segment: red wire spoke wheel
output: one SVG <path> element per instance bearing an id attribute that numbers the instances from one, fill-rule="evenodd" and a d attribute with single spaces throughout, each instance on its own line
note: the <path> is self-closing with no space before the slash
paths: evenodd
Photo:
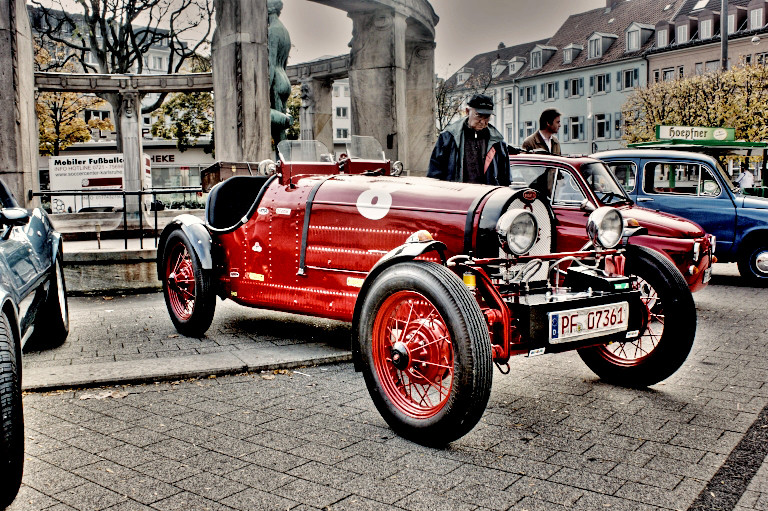
<path id="1" fill-rule="evenodd" d="M 434 306 L 421 294 L 411 291 L 400 291 L 387 298 L 376 316 L 372 338 L 374 364 L 384 391 L 392 402 L 405 413 L 414 418 L 426 418 L 434 416 L 446 403 L 450 394 L 454 371 L 453 343 L 443 318 Z"/>
<path id="2" fill-rule="evenodd" d="M 183 231 L 177 229 L 169 235 L 164 247 L 163 256 L 163 291 L 167 308 L 174 326 L 181 334 L 193 337 L 201 337 L 211 325 L 215 311 L 216 299 L 212 284 L 211 270 L 203 269 L 200 259 L 192 247 L 193 245 Z"/>
<path id="3" fill-rule="evenodd" d="M 392 264 L 371 277 L 372 283 L 363 292 L 359 315 L 356 324 L 356 342 L 365 381 L 375 406 L 391 428 L 403 437 L 425 445 L 444 445 L 459 438 L 471 430 L 481 418 L 489 398 L 492 379 L 492 360 L 490 340 L 485 320 L 474 297 L 455 274 L 441 265 L 423 261 L 407 261 Z"/>
<path id="4" fill-rule="evenodd" d="M 603 381 L 630 387 L 642 387 L 655 384 L 671 376 L 685 361 L 693 345 L 696 327 L 696 312 L 693 298 L 685 280 L 675 266 L 662 254 L 644 247 L 628 246 L 625 274 L 636 278 L 634 288 L 640 291 L 643 308 L 640 312 L 642 319 L 639 336 L 635 339 L 582 349 L 578 352 L 584 361 Z"/>
<path id="5" fill-rule="evenodd" d="M 168 288 L 169 300 L 174 313 L 180 320 L 187 320 L 191 317 L 195 301 L 195 284 L 194 271 L 188 250 L 183 242 L 179 241 L 172 248 L 166 261 L 166 280 L 168 284 Z"/>

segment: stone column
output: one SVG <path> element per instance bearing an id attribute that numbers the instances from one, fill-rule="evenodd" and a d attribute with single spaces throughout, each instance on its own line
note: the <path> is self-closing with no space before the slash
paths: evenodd
<path id="1" fill-rule="evenodd" d="M 301 97 L 302 101 L 300 118 L 301 132 L 300 139 L 305 140 L 318 140 L 327 146 L 329 151 L 333 152 L 332 100 L 332 84 L 327 80 L 304 79 L 301 84 Z"/>
<path id="2" fill-rule="evenodd" d="M 257 161 L 274 156 L 271 149 L 267 29 L 267 13 L 266 0 L 215 0 L 216 21 L 217 25 L 213 38 L 212 51 L 215 111 L 215 139 L 217 159 L 224 161 Z"/>
<path id="3" fill-rule="evenodd" d="M 38 198 L 33 201 L 28 198 L 28 190 L 39 191 L 39 180 L 37 159 L 38 149 L 37 121 L 34 108 L 34 87 L 33 44 L 25 0 L 0 0 L 0 113 L 0 132 L 3 138 L 0 144 L 0 176 L 23 207 L 31 207 L 39 203 Z"/>
<path id="4" fill-rule="evenodd" d="M 407 76 L 407 117 L 408 153 L 407 157 L 409 173 L 413 175 L 426 175 L 430 158 L 436 139 L 436 125 L 434 69 L 434 51 L 435 45 L 434 41 L 414 40 L 406 40 L 406 45 L 408 57 Z"/>
<path id="5" fill-rule="evenodd" d="M 405 43 L 406 17 L 387 8 L 370 11 L 353 11 L 348 14 L 353 21 L 353 36 L 351 45 L 349 78 L 350 82 L 352 134 L 372 136 L 380 142 L 388 159 L 403 161 L 405 168 L 409 170 L 408 151 L 408 138 L 406 118 L 406 52 Z"/>
<path id="6" fill-rule="evenodd" d="M 121 130 L 121 144 L 123 155 L 124 174 L 123 183 L 123 190 L 131 192 L 142 190 L 142 156 L 143 150 L 140 119 L 141 105 L 138 91 L 122 92 L 118 119 Z M 135 214 L 139 210 L 138 206 L 139 202 L 137 197 L 131 196 L 126 198 L 126 211 L 131 214 Z"/>

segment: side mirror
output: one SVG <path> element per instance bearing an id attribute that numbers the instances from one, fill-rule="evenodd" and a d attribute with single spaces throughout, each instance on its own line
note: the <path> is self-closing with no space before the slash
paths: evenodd
<path id="1" fill-rule="evenodd" d="M 597 209 L 595 205 L 590 201 L 588 199 L 584 199 L 580 204 L 580 209 L 585 212 L 591 213 Z"/>
<path id="2" fill-rule="evenodd" d="M 28 210 L 21 208 L 12 207 L 10 208 L 6 208 L 0 209 L 0 224 L 12 226 L 22 226 L 27 224 L 30 218 L 30 214 Z"/>

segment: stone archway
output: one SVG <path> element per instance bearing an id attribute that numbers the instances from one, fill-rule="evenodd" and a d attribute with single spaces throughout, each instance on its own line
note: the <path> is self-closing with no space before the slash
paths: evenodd
<path id="1" fill-rule="evenodd" d="M 434 33 L 438 18 L 428 0 L 308 0 L 334 8 L 345 10 L 354 23 L 349 60 L 350 93 L 352 100 L 352 129 L 355 134 L 373 136 L 381 143 L 390 159 L 403 161 L 406 169 L 425 173 L 435 137 L 434 74 Z M 268 85 L 260 77 L 266 76 L 267 49 L 266 3 L 249 0 L 218 0 L 217 5 L 217 26 L 213 48 L 217 154 L 223 160 L 258 160 L 269 157 Z M 316 105 L 330 105 L 330 89 L 326 81 L 308 79 L 303 82 Z M 318 126 L 318 135 L 324 131 Z"/>

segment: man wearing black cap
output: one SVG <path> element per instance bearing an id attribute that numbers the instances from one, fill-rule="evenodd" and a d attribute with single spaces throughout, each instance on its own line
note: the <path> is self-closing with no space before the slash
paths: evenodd
<path id="1" fill-rule="evenodd" d="M 476 94 L 468 101 L 466 111 L 467 117 L 454 122 L 447 127 L 439 136 L 431 157 L 427 176 L 443 180 L 506 186 L 510 185 L 509 172 L 509 158 L 506 145 L 500 132 L 489 123 L 490 116 L 493 112 L 493 99 L 485 94 Z"/>

